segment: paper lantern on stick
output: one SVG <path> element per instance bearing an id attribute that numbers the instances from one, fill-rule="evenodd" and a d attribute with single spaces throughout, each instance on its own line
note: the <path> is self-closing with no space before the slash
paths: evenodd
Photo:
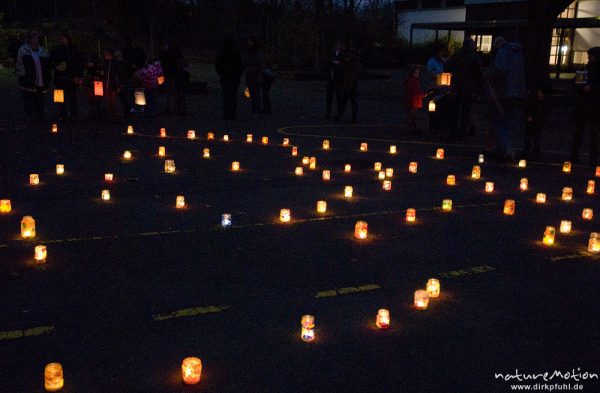
<path id="1" fill-rule="evenodd" d="M 368 149 L 368 144 L 364 142 L 360 144 L 360 151 L 362 152 L 366 152 Z"/>
<path id="2" fill-rule="evenodd" d="M 396 145 L 390 145 L 389 149 L 389 153 L 391 154 L 395 154 L 397 153 L 397 149 Z"/>
<path id="3" fill-rule="evenodd" d="M 436 110 L 436 104 L 434 100 L 430 100 L 428 104 L 428 111 L 431 112 L 435 112 Z"/>
<path id="4" fill-rule="evenodd" d="M 263 136 L 261 139 L 261 143 L 264 145 L 268 145 L 269 142 L 269 138 L 267 136 Z"/>
<path id="5" fill-rule="evenodd" d="M 165 138 L 167 135 L 166 129 L 164 128 L 160 128 L 160 136 L 161 138 Z"/>
<path id="6" fill-rule="evenodd" d="M 4 199 L 0 200 L 0 213 L 10 213 L 12 209 L 11 204 L 11 200 L 7 199 Z"/>
<path id="7" fill-rule="evenodd" d="M 600 166 L 596 166 L 595 172 L 595 176 L 598 177 L 600 177 Z"/>
<path id="8" fill-rule="evenodd" d="M 382 186 L 383 190 L 388 191 L 390 191 L 392 188 L 392 184 L 390 180 L 384 180 L 382 184 Z"/>
<path id="9" fill-rule="evenodd" d="M 527 165 L 527 163 L 525 159 L 521 159 L 520 161 L 519 159 L 518 166 L 520 168 L 525 168 Z"/>
<path id="10" fill-rule="evenodd" d="M 492 193 L 494 190 L 494 183 L 492 182 L 486 182 L 485 187 L 485 192 L 488 193 Z"/>
<path id="11" fill-rule="evenodd" d="M 46 262 L 47 254 L 47 250 L 46 246 L 42 245 L 39 245 L 34 247 L 34 259 L 36 264 L 43 264 Z"/>
<path id="12" fill-rule="evenodd" d="M 299 166 L 295 168 L 295 175 L 298 176 L 302 176 L 303 174 L 303 167 Z"/>
<path id="13" fill-rule="evenodd" d="M 233 162 L 232 162 L 231 166 L 231 170 L 235 172 L 236 172 L 240 170 L 240 163 L 236 161 L 235 161 Z"/>
<path id="14" fill-rule="evenodd" d="M 447 185 L 452 186 L 454 186 L 456 184 L 456 180 L 455 175 L 448 175 L 446 181 Z"/>
<path id="15" fill-rule="evenodd" d="M 344 172 L 349 173 L 351 172 L 351 164 L 346 164 L 344 168 Z"/>
<path id="16" fill-rule="evenodd" d="M 135 104 L 141 106 L 145 106 L 146 104 L 146 99 L 144 91 L 144 89 L 135 89 L 134 96 L 134 100 Z"/>
<path id="17" fill-rule="evenodd" d="M 374 170 L 376 171 L 380 171 L 382 168 L 382 163 L 380 162 L 375 162 L 374 165 Z"/>
<path id="18" fill-rule="evenodd" d="M 176 197 L 176 202 L 175 207 L 178 209 L 182 209 L 186 207 L 185 197 L 182 195 L 180 195 Z"/>
<path id="19" fill-rule="evenodd" d="M 426 290 L 418 290 L 414 292 L 414 307 L 419 310 L 423 310 L 427 309 L 429 302 L 429 296 Z"/>
<path id="20" fill-rule="evenodd" d="M 207 138 L 205 139 L 209 140 L 213 140 L 215 139 L 215 135 L 214 132 L 208 132 L 207 134 Z"/>
<path id="21" fill-rule="evenodd" d="M 128 125 L 126 131 L 127 135 L 128 133 L 129 135 L 134 134 L 134 130 L 132 125 Z"/>
<path id="22" fill-rule="evenodd" d="M 251 134 L 247 134 L 246 137 L 246 142 L 250 143 L 253 142 L 253 135 Z"/>
<path id="23" fill-rule="evenodd" d="M 289 138 L 283 138 L 282 145 L 284 146 L 288 146 L 290 142 Z"/>
<path id="24" fill-rule="evenodd" d="M 101 191 L 101 199 L 104 201 L 109 201 L 111 199 L 110 192 L 108 189 L 105 189 Z"/>
<path id="25" fill-rule="evenodd" d="M 187 133 L 187 139 L 196 139 L 196 135 L 195 130 L 188 130 Z"/>
<path id="26" fill-rule="evenodd" d="M 345 186 L 344 189 L 344 197 L 347 198 L 352 198 L 353 194 L 353 187 L 351 186 Z"/>
<path id="27" fill-rule="evenodd" d="M 323 180 L 325 181 L 329 181 L 330 179 L 330 170 L 323 170 L 322 175 Z"/>
<path id="28" fill-rule="evenodd" d="M 314 170 L 316 169 L 316 165 L 317 161 L 316 162 L 316 157 L 310 157 L 309 164 L 309 169 Z"/>
<path id="29" fill-rule="evenodd" d="M 202 367 L 202 363 L 200 359 L 196 357 L 188 357 L 183 360 L 181 368 L 182 370 L 182 379 L 185 384 L 198 384 L 201 378 Z"/>
<path id="30" fill-rule="evenodd" d="M 452 209 L 452 200 L 450 199 L 444 199 L 442 205 L 442 210 L 445 211 L 451 211 Z"/>
<path id="31" fill-rule="evenodd" d="M 64 103 L 64 90 L 60 89 L 55 89 L 54 91 L 53 98 L 55 103 Z"/>
<path id="32" fill-rule="evenodd" d="M 546 194 L 544 193 L 537 193 L 536 196 L 536 202 L 542 204 L 546 203 Z"/>
<path id="33" fill-rule="evenodd" d="M 54 392 L 62 389 L 64 385 L 64 378 L 62 365 L 59 363 L 51 363 L 46 365 L 44 373 L 45 384 L 44 385 L 46 391 Z"/>
<path id="34" fill-rule="evenodd" d="M 165 156 L 166 152 L 165 147 L 163 146 L 159 146 L 158 151 L 158 156 L 163 157 Z"/>
<path id="35" fill-rule="evenodd" d="M 478 162 L 479 164 L 483 164 L 485 160 L 484 154 L 479 154 L 478 157 Z"/>
<path id="36" fill-rule="evenodd" d="M 378 175 L 378 179 L 380 180 L 384 180 L 386 176 L 385 175 L 385 171 L 379 171 Z"/>
<path id="37" fill-rule="evenodd" d="M 376 321 L 376 326 L 380 329 L 385 329 L 389 328 L 390 322 L 390 315 L 389 310 L 385 309 L 379 309 L 377 314 Z"/>
<path id="38" fill-rule="evenodd" d="M 302 165 L 308 165 L 310 161 L 310 157 L 306 156 L 304 158 L 303 156 L 301 163 L 302 161 Z"/>
<path id="39" fill-rule="evenodd" d="M 228 213 L 223 213 L 222 216 L 221 221 L 221 225 L 223 228 L 227 228 L 231 226 L 232 224 L 232 215 Z"/>
<path id="40" fill-rule="evenodd" d="M 354 236 L 356 239 L 360 239 L 362 240 L 367 238 L 368 232 L 368 226 L 367 222 L 363 221 L 357 221 L 355 225 Z"/>
<path id="41" fill-rule="evenodd" d="M 474 167 L 473 165 L 471 176 L 472 179 L 479 179 L 481 174 L 481 170 L 480 166 L 476 165 Z"/>
<path id="42" fill-rule="evenodd" d="M 301 319 L 301 328 L 302 326 L 301 335 L 301 339 L 306 342 L 310 342 L 314 340 L 315 336 L 314 327 L 315 329 L 315 320 L 314 316 L 310 315 L 304 315 Z"/>
<path id="43" fill-rule="evenodd" d="M 295 146 L 293 146 L 291 152 L 292 156 L 297 156 L 298 154 L 298 148 Z"/>
<path id="44" fill-rule="evenodd" d="M 56 174 L 59 175 L 63 175 L 64 173 L 64 164 L 57 164 L 56 167 Z"/>
<path id="45" fill-rule="evenodd" d="M 51 133 L 54 134 L 58 133 L 58 125 L 56 124 L 52 124 L 51 129 Z"/>
<path id="46" fill-rule="evenodd" d="M 131 151 L 127 150 L 125 152 L 124 150 L 123 157 L 124 159 L 128 160 L 132 158 L 132 154 Z"/>
<path id="47" fill-rule="evenodd" d="M 105 173 L 104 178 L 105 181 L 108 182 L 112 182 L 114 178 L 114 175 L 111 173 Z"/>
<path id="48" fill-rule="evenodd" d="M 520 184 L 519 186 L 520 190 L 525 191 L 528 189 L 528 180 L 527 178 L 523 178 L 520 180 Z"/>
<path id="49" fill-rule="evenodd" d="M 386 168 L 385 172 L 385 176 L 389 178 L 392 178 L 393 177 L 394 169 L 392 168 Z"/>
<path id="50" fill-rule="evenodd" d="M 228 142 L 229 140 L 229 136 L 228 134 L 224 134 L 223 137 L 223 142 Z"/>
<path id="51" fill-rule="evenodd" d="M 207 158 L 206 159 L 210 158 L 210 149 L 208 148 L 204 148 L 203 151 L 203 158 Z"/>
<path id="52" fill-rule="evenodd" d="M 572 199 L 573 189 L 570 187 L 564 187 L 562 193 L 562 200 L 565 201 L 571 201 Z"/>

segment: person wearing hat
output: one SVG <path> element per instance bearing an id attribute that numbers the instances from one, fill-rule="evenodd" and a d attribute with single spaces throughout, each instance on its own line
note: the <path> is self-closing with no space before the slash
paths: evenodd
<path id="1" fill-rule="evenodd" d="M 583 136 L 586 127 L 589 127 L 590 133 L 590 159 L 589 163 L 592 167 L 598 165 L 598 142 L 600 130 L 600 59 L 600 47 L 593 47 L 588 50 L 587 81 L 578 90 L 575 107 L 575 128 L 571 156 L 571 163 L 578 163 Z"/>

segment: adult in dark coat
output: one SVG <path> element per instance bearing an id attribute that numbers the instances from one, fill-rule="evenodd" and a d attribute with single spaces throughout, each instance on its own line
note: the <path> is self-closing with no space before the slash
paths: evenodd
<path id="1" fill-rule="evenodd" d="M 35 31 L 31 31 L 28 35 L 27 40 L 18 50 L 16 62 L 16 73 L 22 93 L 25 112 L 28 119 L 33 120 L 34 118 L 43 119 L 45 114 L 45 95 L 48 90 L 52 77 L 52 68 L 49 54 L 39 44 L 39 33 Z"/>
<path id="2" fill-rule="evenodd" d="M 362 70 L 358 48 L 352 48 L 349 53 L 347 58 L 344 60 L 345 64 L 343 72 L 342 84 L 341 86 L 342 100 L 341 107 L 336 116 L 336 120 L 340 120 L 344 113 L 349 100 L 351 103 L 351 116 L 352 122 L 355 122 L 358 110 L 357 94 L 358 92 L 358 82 Z"/>
<path id="3" fill-rule="evenodd" d="M 220 78 L 220 82 L 223 94 L 223 116 L 224 120 L 234 120 L 236 116 L 238 93 L 240 81 L 244 68 L 240 52 L 236 46 L 235 35 L 229 34 L 223 39 L 223 44 L 217 55 L 215 66 L 216 71 Z"/>
<path id="4" fill-rule="evenodd" d="M 132 39 L 129 37 L 125 37 L 125 45 L 122 47 L 120 52 L 121 60 L 120 64 L 121 68 L 120 72 L 122 88 L 119 94 L 123 107 L 124 118 L 127 119 L 131 113 L 133 92 L 132 81 L 133 75 L 146 64 L 146 55 L 144 49 L 136 43 L 134 46 Z"/>
<path id="5" fill-rule="evenodd" d="M 78 114 L 77 95 L 77 87 L 83 83 L 84 60 L 80 52 L 73 42 L 71 35 L 64 31 L 60 36 L 59 41 L 59 45 L 53 48 L 50 53 L 50 56 L 54 70 L 54 85 L 59 89 L 64 90 L 64 102 L 59 104 L 60 110 L 60 119 L 64 121 L 70 118 L 77 118 Z"/>
<path id="6" fill-rule="evenodd" d="M 186 62 L 184 57 L 180 49 L 166 41 L 161 47 L 158 55 L 164 75 L 164 80 L 167 103 L 166 113 L 171 113 L 175 107 L 176 111 L 182 115 L 185 111 L 185 91 L 187 87 L 184 76 L 185 72 Z"/>
<path id="7" fill-rule="evenodd" d="M 261 49 L 259 44 L 256 38 L 250 37 L 247 41 L 248 46 L 244 60 L 246 82 L 250 93 L 252 117 L 257 118 L 261 112 L 262 102 L 262 87 L 265 69 L 267 65 L 265 56 Z"/>
<path id="8" fill-rule="evenodd" d="M 336 97 L 337 112 L 341 111 L 343 97 L 342 96 L 342 89 L 345 54 L 343 44 L 338 42 L 327 64 L 326 72 L 327 76 L 326 83 L 326 117 L 328 120 L 331 116 L 332 105 L 334 96 Z"/>

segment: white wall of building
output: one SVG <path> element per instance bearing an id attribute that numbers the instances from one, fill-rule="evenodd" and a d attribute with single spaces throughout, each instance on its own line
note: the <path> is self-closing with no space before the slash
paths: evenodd
<path id="1" fill-rule="evenodd" d="M 410 28 L 412 23 L 463 22 L 465 21 L 466 11 L 465 6 L 456 8 L 438 9 L 424 9 L 410 10 L 399 14 L 398 29 L 399 38 L 409 40 L 410 36 Z M 413 32 L 413 43 L 421 43 L 431 41 L 435 38 L 435 30 L 427 30 L 415 29 Z M 462 40 L 464 36 L 464 32 L 453 32 L 452 37 L 458 40 Z M 447 37 L 447 31 L 440 31 L 438 37 L 440 39 Z"/>

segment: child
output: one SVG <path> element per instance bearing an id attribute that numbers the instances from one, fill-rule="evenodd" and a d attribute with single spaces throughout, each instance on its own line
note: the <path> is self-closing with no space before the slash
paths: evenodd
<path id="1" fill-rule="evenodd" d="M 407 118 L 408 134 L 419 134 L 416 123 L 416 119 L 417 111 L 423 107 L 423 101 L 425 94 L 421 89 L 420 80 L 419 82 L 420 70 L 416 67 L 412 67 L 405 84 L 407 97 Z"/>
<path id="2" fill-rule="evenodd" d="M 145 112 L 148 117 L 155 117 L 155 92 L 159 85 L 158 78 L 163 76 L 163 71 L 160 62 L 156 61 L 157 62 L 149 62 L 135 73 L 134 77 L 144 89 L 145 96 L 147 103 Z"/>

